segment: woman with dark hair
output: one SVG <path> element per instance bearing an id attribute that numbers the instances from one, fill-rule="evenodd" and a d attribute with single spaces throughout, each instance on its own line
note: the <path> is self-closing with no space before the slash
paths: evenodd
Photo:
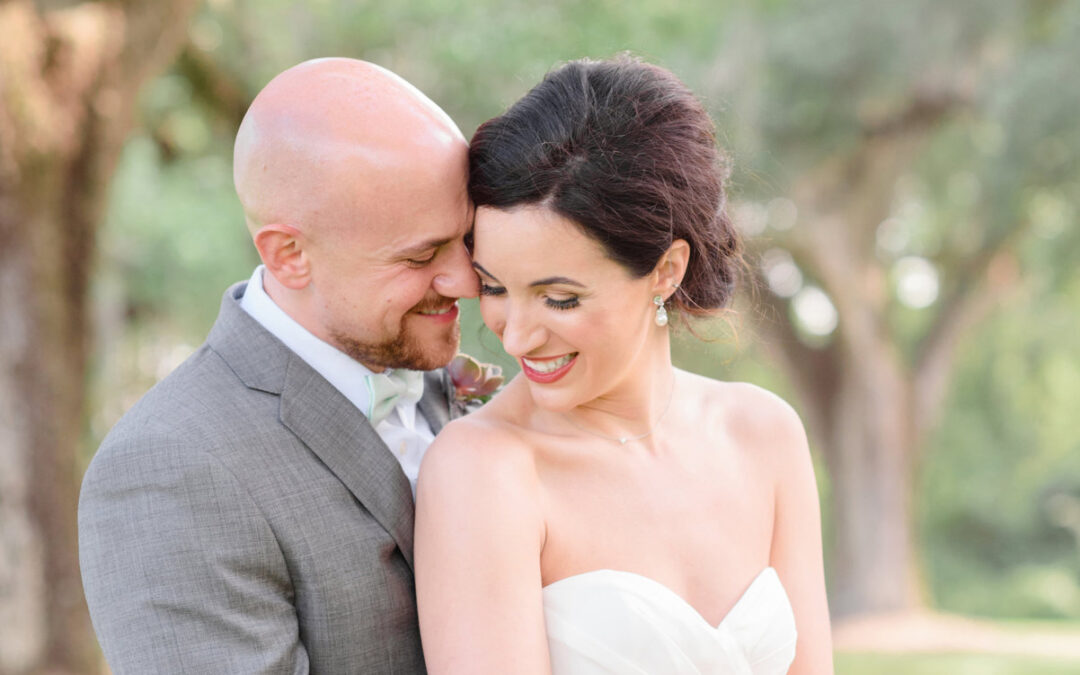
<path id="1" fill-rule="evenodd" d="M 722 312 L 731 300 L 740 260 L 739 240 L 724 208 L 724 169 L 708 114 L 689 90 L 669 71 L 625 57 L 609 61 L 577 61 L 555 70 L 506 112 L 480 126 L 471 143 L 469 192 L 476 206 L 473 257 L 481 282 L 482 318 L 523 370 L 484 408 L 445 427 L 427 453 L 418 484 L 415 549 L 420 626 L 430 673 L 587 675 L 592 673 L 725 674 L 829 673 L 832 668 L 816 486 L 803 426 L 794 411 L 778 397 L 751 385 L 710 380 L 672 367 L 669 332 L 673 323 Z"/>

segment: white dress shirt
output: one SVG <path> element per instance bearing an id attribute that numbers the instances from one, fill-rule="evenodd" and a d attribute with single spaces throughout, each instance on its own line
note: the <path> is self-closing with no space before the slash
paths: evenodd
<path id="1" fill-rule="evenodd" d="M 370 409 L 370 393 L 364 378 L 373 372 L 338 349 L 318 338 L 285 313 L 266 293 L 263 287 L 264 266 L 260 265 L 254 271 L 241 301 L 241 307 L 267 330 L 281 341 L 337 389 L 363 414 Z M 375 427 L 375 431 L 384 441 L 402 467 L 415 497 L 416 481 L 423 454 L 435 437 L 427 421 L 417 407 L 417 400 L 402 396 L 392 413 Z"/>

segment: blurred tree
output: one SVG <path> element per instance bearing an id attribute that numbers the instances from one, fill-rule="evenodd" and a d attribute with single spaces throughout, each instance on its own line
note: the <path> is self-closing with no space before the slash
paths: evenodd
<path id="1" fill-rule="evenodd" d="M 1064 262 L 1067 255 L 1075 260 L 1078 247 L 1059 226 L 1066 223 L 1042 220 L 1032 240 L 1021 252 L 1027 274 L 1022 291 L 1011 299 L 1009 310 L 994 316 L 960 355 L 956 382 L 949 400 L 950 417 L 944 421 L 927 454 L 919 509 L 934 597 L 943 609 L 1001 617 L 1074 618 L 1080 616 L 1080 435 L 1076 427 L 1076 407 L 1080 392 L 1080 270 Z"/>
<path id="2" fill-rule="evenodd" d="M 829 459 L 823 495 L 830 499 L 830 589 L 834 610 L 851 613 L 921 602 L 920 552 L 912 530 L 919 475 L 927 449 L 971 458 L 984 435 L 947 429 L 944 438 L 963 438 L 964 449 L 929 443 L 954 373 L 953 358 L 982 354 L 969 345 L 980 317 L 1031 276 L 1032 262 L 1015 257 L 1029 230 L 1056 232 L 1046 265 L 1065 270 L 1075 258 L 1077 182 L 1079 88 L 1066 86 L 1075 63 L 1080 62 L 1077 3 L 1049 0 L 880 3 L 861 0 L 758 0 L 751 2 L 613 0 L 452 0 L 388 3 L 371 0 L 214 0 L 197 15 L 177 66 L 146 89 L 141 107 L 149 130 L 129 145 L 104 240 L 114 286 L 123 297 L 114 314 L 130 336 L 151 325 L 160 359 L 147 358 L 135 385 L 111 376 L 101 385 L 112 395 L 101 432 L 160 374 L 205 336 L 225 283 L 247 277 L 254 262 L 229 180 L 228 158 L 233 132 L 248 99 L 277 72 L 303 59 L 330 54 L 370 59 L 400 72 L 448 110 L 466 133 L 522 94 L 556 62 L 583 56 L 602 57 L 627 49 L 676 71 L 716 114 L 722 145 L 733 149 L 737 217 L 760 255 L 765 288 L 751 303 L 769 307 L 760 323 L 773 356 L 748 368 L 680 341 L 681 363 L 719 377 L 745 376 L 778 389 L 793 382 L 817 452 Z M 953 513 L 970 493 L 960 487 L 965 463 L 943 461 L 952 473 L 935 478 L 938 512 Z M 983 417 L 1014 411 L 1005 404 L 981 400 L 960 409 L 962 425 L 985 424 Z M 1007 476 L 1015 448 L 1001 434 L 983 468 Z M 494 337 L 480 342 L 475 308 L 466 307 L 465 345 L 499 348 Z M 128 357 L 142 349 L 117 340 L 116 352 Z M 1031 432 L 1032 418 L 1016 419 L 1018 437 Z M 970 570 L 972 549 L 966 549 L 955 569 Z"/>
<path id="3" fill-rule="evenodd" d="M 87 289 L 96 251 L 95 238 L 109 180 L 132 119 L 133 104 L 141 83 L 170 62 L 184 37 L 196 0 L 141 2 L 39 2 L 11 0 L 0 4 L 0 181 L 0 355 L 0 626 L 0 673 L 93 672 L 98 668 L 82 596 L 76 554 L 77 447 L 83 418 L 85 372 L 88 342 Z"/>
<path id="4" fill-rule="evenodd" d="M 971 329 L 1018 280 L 1017 250 L 1037 216 L 1032 211 L 1032 198 L 1059 200 L 1076 186 L 1080 137 L 1073 113 L 1080 102 L 1076 87 L 1061 88 L 1080 56 L 1077 11 L 1066 3 L 915 2 L 901 5 L 857 2 L 795 3 L 790 14 L 730 43 L 720 56 L 721 82 L 752 78 L 734 86 L 733 126 L 741 128 L 741 152 L 753 158 L 752 169 L 781 185 L 750 185 L 765 196 L 760 203 L 744 204 L 736 219 L 751 232 L 766 289 L 756 299 L 767 305 L 759 325 L 797 390 L 812 437 L 827 461 L 832 494 L 831 607 L 836 614 L 909 608 L 924 603 L 920 553 L 914 539 L 913 494 L 927 440 L 940 418 L 958 349 Z M 766 47 L 747 44 L 768 35 Z"/>

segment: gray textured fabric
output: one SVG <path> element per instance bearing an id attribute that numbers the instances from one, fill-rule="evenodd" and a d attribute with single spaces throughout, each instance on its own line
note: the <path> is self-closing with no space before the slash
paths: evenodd
<path id="1" fill-rule="evenodd" d="M 91 617 L 106 659 L 116 675 L 158 673 L 424 673 L 412 570 L 413 507 L 409 484 L 398 463 L 361 413 L 331 385 L 238 306 L 244 283 L 227 290 L 219 316 L 204 346 L 142 398 L 109 433 L 85 474 L 79 508 L 80 562 Z M 428 375 L 421 408 L 436 433 L 448 417 L 439 372 Z"/>

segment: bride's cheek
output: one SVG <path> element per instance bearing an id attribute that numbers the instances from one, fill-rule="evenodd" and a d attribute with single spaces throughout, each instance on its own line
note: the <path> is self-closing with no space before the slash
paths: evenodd
<path id="1" fill-rule="evenodd" d="M 501 313 L 492 299 L 481 296 L 479 300 L 480 311 L 482 320 L 489 330 L 493 332 L 501 340 L 505 321 L 501 316 Z"/>

